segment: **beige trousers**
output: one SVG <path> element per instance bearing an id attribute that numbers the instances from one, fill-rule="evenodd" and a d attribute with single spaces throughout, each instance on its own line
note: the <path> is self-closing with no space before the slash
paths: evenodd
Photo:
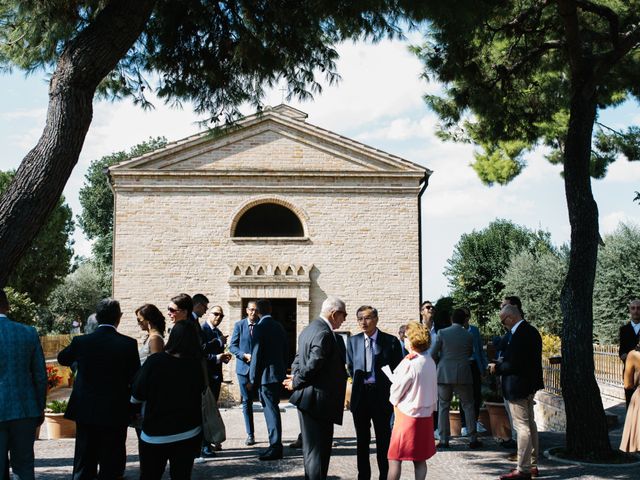
<path id="1" fill-rule="evenodd" d="M 532 466 L 537 466 L 537 460 L 539 448 L 537 427 L 535 421 L 533 408 L 534 404 L 534 395 L 532 394 L 527 397 L 522 399 L 506 401 L 512 418 L 513 426 L 517 433 L 518 452 L 517 467 L 520 472 L 529 473 Z"/>

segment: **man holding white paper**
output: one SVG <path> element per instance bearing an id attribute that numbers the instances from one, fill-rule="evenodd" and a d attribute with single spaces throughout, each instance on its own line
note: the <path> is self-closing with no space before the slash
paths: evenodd
<path id="1" fill-rule="evenodd" d="M 362 306 L 356 311 L 357 320 L 362 332 L 349 338 L 347 353 L 347 367 L 353 381 L 350 408 L 353 415 L 357 441 L 358 480 L 369 480 L 371 476 L 371 467 L 369 461 L 369 448 L 371 437 L 371 422 L 374 426 L 376 441 L 376 453 L 380 479 L 386 480 L 388 471 L 387 453 L 391 434 L 391 417 L 394 409 L 389 401 L 390 387 L 391 383 L 388 376 L 402 360 L 402 351 L 400 343 L 396 337 L 381 331 L 377 328 L 378 318 L 378 311 L 373 306 Z"/>

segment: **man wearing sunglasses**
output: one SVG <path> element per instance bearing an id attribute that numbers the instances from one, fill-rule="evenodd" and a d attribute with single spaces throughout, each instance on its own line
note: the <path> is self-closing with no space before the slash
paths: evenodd
<path id="1" fill-rule="evenodd" d="M 224 351 L 227 342 L 227 338 L 218 327 L 224 317 L 222 306 L 215 305 L 209 313 L 203 316 L 204 320 L 202 327 L 204 346 L 203 350 L 206 360 L 210 387 L 217 401 L 219 398 L 223 376 L 222 366 L 230 361 L 232 355 Z M 222 449 L 221 444 L 217 443 L 212 446 L 204 445 L 202 451 L 202 457 L 209 457 L 214 456 L 214 451 L 218 451 Z"/>

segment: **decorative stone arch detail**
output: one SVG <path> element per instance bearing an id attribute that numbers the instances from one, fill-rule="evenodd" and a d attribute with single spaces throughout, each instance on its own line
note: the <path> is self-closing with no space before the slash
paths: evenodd
<path id="1" fill-rule="evenodd" d="M 295 277 L 299 279 L 303 278 L 308 279 L 313 265 L 293 264 L 288 263 L 274 264 L 267 263 L 245 264 L 238 263 L 230 265 L 231 276 L 230 280 L 253 279 L 257 277 L 267 277 L 265 280 L 270 277 Z"/>
<path id="2" fill-rule="evenodd" d="M 254 207 L 262 204 L 271 203 L 279 205 L 286 208 L 292 212 L 298 217 L 303 229 L 303 235 L 305 238 L 309 238 L 308 225 L 308 216 L 304 210 L 285 199 L 280 197 L 271 196 L 267 197 L 261 197 L 248 201 L 233 213 L 229 233 L 230 238 L 235 238 L 234 234 L 239 221 L 247 211 Z"/>

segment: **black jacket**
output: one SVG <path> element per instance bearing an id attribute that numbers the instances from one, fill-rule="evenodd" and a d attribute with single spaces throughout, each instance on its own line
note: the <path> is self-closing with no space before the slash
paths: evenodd
<path id="1" fill-rule="evenodd" d="M 619 355 L 622 361 L 622 356 L 629 353 L 630 351 L 634 350 L 640 339 L 640 335 L 636 335 L 631 322 L 630 322 L 620 327 L 619 333 Z"/>
<path id="2" fill-rule="evenodd" d="M 140 361 L 136 341 L 132 338 L 118 333 L 112 326 L 98 326 L 94 333 L 74 337 L 71 343 L 58 354 L 58 362 L 65 367 L 77 362 L 77 373 L 65 417 L 86 424 L 108 426 L 128 425 L 130 418 L 131 409 L 130 404 L 132 379 L 140 367 Z"/>
<path id="3" fill-rule="evenodd" d="M 518 327 L 512 337 L 504 353 L 503 361 L 496 366 L 496 372 L 502 376 L 502 385 L 503 395 L 506 400 L 515 400 L 522 399 L 544 388 L 542 368 L 542 342 L 541 337 L 537 329 L 524 320 Z"/>

